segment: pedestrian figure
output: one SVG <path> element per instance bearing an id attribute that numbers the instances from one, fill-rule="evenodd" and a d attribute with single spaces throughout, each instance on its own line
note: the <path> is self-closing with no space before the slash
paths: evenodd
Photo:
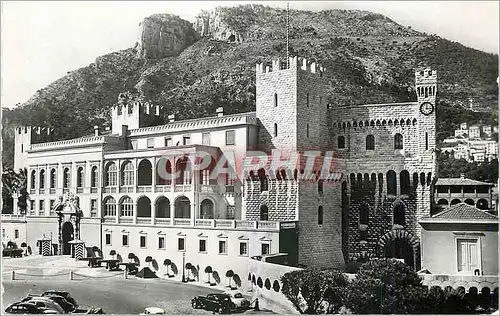
<path id="1" fill-rule="evenodd" d="M 256 311 L 260 311 L 259 306 L 259 301 L 257 297 L 255 300 L 254 310 Z"/>

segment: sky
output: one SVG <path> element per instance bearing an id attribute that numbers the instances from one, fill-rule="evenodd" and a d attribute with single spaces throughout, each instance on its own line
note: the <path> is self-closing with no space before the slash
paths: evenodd
<path id="1" fill-rule="evenodd" d="M 24 103 L 37 91 L 71 71 L 88 65 L 101 55 L 134 46 L 138 32 L 138 26 L 144 17 L 157 13 L 172 13 L 191 22 L 201 10 L 208 10 L 220 5 L 227 6 L 249 3 L 257 3 L 286 9 L 286 2 L 265 1 L 157 1 L 145 2 L 123 1 L 56 1 L 52 2 L 34 1 L 1 1 L 1 103 L 3 107 L 13 107 L 18 103 Z M 483 51 L 498 54 L 499 38 L 499 1 L 292 1 L 289 8 L 315 11 L 329 9 L 348 9 L 367 10 L 385 15 L 403 26 L 410 26 L 415 30 L 437 35 Z"/>

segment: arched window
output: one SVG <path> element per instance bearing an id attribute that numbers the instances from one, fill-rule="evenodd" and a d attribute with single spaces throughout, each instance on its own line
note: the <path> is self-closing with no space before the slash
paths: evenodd
<path id="1" fill-rule="evenodd" d="M 45 187 L 45 171 L 43 168 L 41 171 L 40 169 L 39 180 L 39 187 L 40 189 L 44 189 Z"/>
<path id="2" fill-rule="evenodd" d="M 268 191 L 268 179 L 265 173 L 265 170 L 263 169 L 259 169 L 257 173 L 260 181 L 260 188 L 261 192 Z"/>
<path id="3" fill-rule="evenodd" d="M 114 198 L 112 197 L 108 197 L 105 199 L 104 206 L 104 216 L 116 216 L 116 202 Z"/>
<path id="4" fill-rule="evenodd" d="M 106 176 L 105 183 L 106 186 L 116 186 L 117 184 L 117 167 L 115 163 L 111 163 L 107 165 L 105 173 Z"/>
<path id="5" fill-rule="evenodd" d="M 157 200 L 156 205 L 156 218 L 169 218 L 170 216 L 170 201 L 165 197 L 161 197 Z"/>
<path id="6" fill-rule="evenodd" d="M 394 206 L 393 213 L 393 221 L 394 225 L 398 225 L 403 226 L 405 225 L 405 206 L 401 201 Z"/>
<path id="7" fill-rule="evenodd" d="M 277 137 L 278 135 L 278 127 L 277 123 L 274 123 L 274 137 Z"/>
<path id="8" fill-rule="evenodd" d="M 277 93 L 274 93 L 274 106 L 277 107 L 278 105 L 278 97 Z"/>
<path id="9" fill-rule="evenodd" d="M 141 186 L 148 186 L 152 185 L 152 166 L 151 162 L 147 159 L 143 159 L 139 164 L 138 171 L 138 185 Z"/>
<path id="10" fill-rule="evenodd" d="M 63 171 L 63 188 L 69 188 L 70 184 L 70 169 L 66 167 Z"/>
<path id="11" fill-rule="evenodd" d="M 425 136 L 425 150 L 428 150 L 429 149 L 429 145 L 428 134 L 426 131 Z"/>
<path id="12" fill-rule="evenodd" d="M 50 176 L 50 188 L 55 188 L 56 186 L 56 171 L 55 169 L 51 169 Z"/>
<path id="13" fill-rule="evenodd" d="M 129 217 L 133 216 L 133 212 L 134 206 L 132 199 L 129 197 L 127 196 L 123 198 L 120 204 L 120 216 L 127 217 Z"/>
<path id="14" fill-rule="evenodd" d="M 77 170 L 77 186 L 78 188 L 82 188 L 84 185 L 84 171 L 83 167 L 79 167 Z"/>
<path id="15" fill-rule="evenodd" d="M 137 202 L 137 217 L 151 217 L 151 202 L 149 198 L 144 196 L 143 196 L 139 198 Z"/>
<path id="16" fill-rule="evenodd" d="M 345 147 L 345 137 L 343 136 L 338 136 L 337 145 L 338 143 L 338 149 L 344 149 Z"/>
<path id="17" fill-rule="evenodd" d="M 182 158 L 179 158 L 176 162 L 175 167 L 175 171 L 178 173 L 174 176 L 176 176 L 175 183 L 181 185 L 186 185 L 191 184 L 191 163 L 188 157 L 186 156 Z"/>
<path id="18" fill-rule="evenodd" d="M 403 149 L 403 136 L 401 134 L 397 133 L 394 137 L 394 149 L 398 150 L 399 149 Z"/>
<path id="19" fill-rule="evenodd" d="M 309 123 L 307 123 L 306 126 L 306 137 L 309 137 Z"/>
<path id="20" fill-rule="evenodd" d="M 122 179 L 121 184 L 124 186 L 133 186 L 134 184 L 134 167 L 131 161 L 126 161 L 122 168 L 121 181 Z"/>
<path id="21" fill-rule="evenodd" d="M 411 184 L 410 183 L 410 175 L 408 171 L 404 170 L 400 172 L 400 190 L 401 194 L 405 194 L 406 195 L 410 193 Z"/>
<path id="22" fill-rule="evenodd" d="M 375 148 L 375 143 L 374 136 L 372 135 L 367 135 L 366 138 L 366 150 L 374 150 Z"/>
<path id="23" fill-rule="evenodd" d="M 260 208 L 260 220 L 263 221 L 268 221 L 268 207 L 266 205 L 262 205 Z"/>
<path id="24" fill-rule="evenodd" d="M 370 211 L 369 207 L 366 203 L 362 203 L 359 210 L 359 223 L 364 225 L 368 225 L 369 221 L 369 211 Z"/>
<path id="25" fill-rule="evenodd" d="M 213 219 L 214 217 L 214 205 L 212 201 L 208 199 L 204 199 L 206 200 L 203 200 L 200 206 L 200 218 L 203 219 Z"/>
<path id="26" fill-rule="evenodd" d="M 317 182 L 318 189 L 318 193 L 321 194 L 323 194 L 324 185 L 324 181 L 323 179 L 319 179 Z"/>
<path id="27" fill-rule="evenodd" d="M 391 170 L 387 172 L 387 194 L 390 195 L 395 195 L 397 194 L 397 190 L 396 173 L 392 170 Z"/>
<path id="28" fill-rule="evenodd" d="M 97 166 L 93 166 L 91 170 L 91 187 L 94 188 L 98 186 L 98 170 Z"/>
<path id="29" fill-rule="evenodd" d="M 310 103 L 309 102 L 309 93 L 307 93 L 306 96 L 306 105 L 308 108 Z"/>
<path id="30" fill-rule="evenodd" d="M 318 225 L 323 225 L 323 207 L 321 206 L 318 207 L 318 212 L 317 217 Z"/>
<path id="31" fill-rule="evenodd" d="M 35 189 L 36 187 L 36 172 L 37 171 L 33 170 L 31 172 L 31 189 Z"/>

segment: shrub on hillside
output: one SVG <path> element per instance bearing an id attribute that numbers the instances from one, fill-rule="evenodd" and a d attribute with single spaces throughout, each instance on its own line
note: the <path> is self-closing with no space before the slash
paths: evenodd
<path id="1" fill-rule="evenodd" d="M 417 273 L 403 263 L 392 259 L 374 259 L 362 265 L 356 277 L 350 284 L 348 288 L 345 303 L 346 307 L 354 313 L 369 314 L 373 313 L 396 314 L 421 313 L 421 308 L 420 303 L 425 296 L 426 288 L 421 284 L 421 280 Z"/>
<path id="2" fill-rule="evenodd" d="M 337 270 L 320 270 L 315 269 L 311 270 L 301 270 L 289 272 L 285 274 L 281 277 L 282 286 L 281 291 L 300 313 L 307 314 L 330 313 L 338 313 L 343 304 L 345 289 L 348 283 L 348 279 L 344 274 Z"/>

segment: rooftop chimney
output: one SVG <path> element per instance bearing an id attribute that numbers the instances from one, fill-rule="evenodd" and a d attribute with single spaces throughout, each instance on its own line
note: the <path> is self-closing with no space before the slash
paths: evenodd
<path id="1" fill-rule="evenodd" d="M 94 127 L 94 136 L 99 136 L 99 127 L 100 126 L 96 125 Z"/>
<path id="2" fill-rule="evenodd" d="M 218 107 L 216 110 L 217 116 L 219 117 L 223 117 L 223 107 Z"/>
<path id="3" fill-rule="evenodd" d="M 172 114 L 168 116 L 169 123 L 171 123 L 175 122 L 175 116 L 176 115 Z"/>

